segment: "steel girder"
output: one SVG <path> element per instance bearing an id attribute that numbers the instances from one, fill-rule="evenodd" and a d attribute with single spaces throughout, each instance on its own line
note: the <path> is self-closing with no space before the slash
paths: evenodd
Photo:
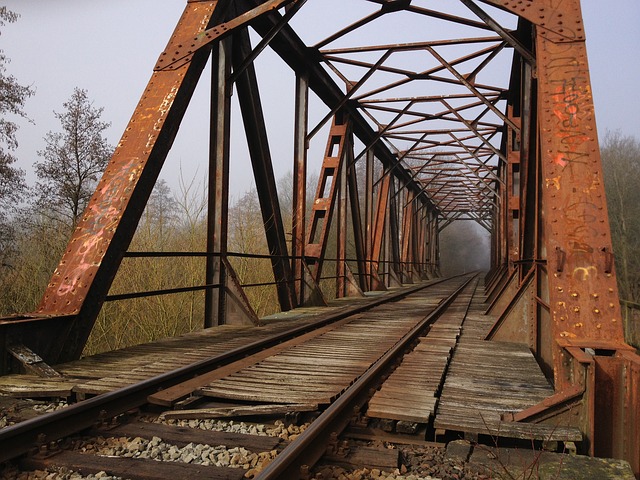
<path id="1" fill-rule="evenodd" d="M 320 267 L 326 258 L 333 207 L 339 212 L 336 228 L 338 296 L 438 274 L 438 232 L 455 220 L 467 219 L 491 230 L 492 269 L 486 280 L 491 311 L 498 319 L 489 337 L 528 343 L 553 380 L 557 394 L 544 404 L 515 416 L 520 420 L 563 421 L 582 427 L 590 453 L 628 458 L 639 473 L 639 422 L 625 422 L 625 418 L 638 418 L 640 361 L 624 341 L 602 177 L 579 0 L 508 1 L 496 0 L 445 2 L 435 10 L 422 0 L 361 0 L 351 24 L 340 19 L 351 11 L 332 10 L 321 39 L 295 33 L 291 18 L 313 3 L 300 0 L 189 1 L 164 53 L 35 313 L 0 321 L 5 338 L 27 345 L 51 363 L 78 358 L 128 246 L 211 49 L 233 55 L 232 67 L 219 59 L 212 130 L 210 228 L 206 281 L 208 325 L 225 322 L 225 295 L 215 296 L 212 288 L 237 286 L 225 260 L 229 115 L 226 85 L 236 84 L 282 310 L 319 298 Z M 296 74 L 294 213 L 290 258 L 286 243 L 253 61 L 268 44 Z M 308 144 L 328 121 L 347 126 L 342 133 L 331 132 L 328 145 L 340 144 L 337 158 L 327 149 L 332 189 L 319 186 L 315 205 L 327 204 L 307 223 L 305 205 Z M 318 125 L 309 125 L 309 91 L 326 105 L 328 111 Z M 263 40 L 252 52 L 246 26 L 250 25 Z M 327 230 L 316 236 L 314 224 L 322 214 Z M 348 257 L 347 238 L 355 239 L 354 263 Z M 407 39 L 382 41 L 389 31 L 405 35 Z M 596 421 L 594 409 L 607 407 L 609 412 Z M 365 179 L 358 181 L 357 167 L 362 165 Z M 217 46 L 227 37 L 232 48 Z M 403 28 L 389 29 L 390 18 Z"/>
<path id="2" fill-rule="evenodd" d="M 509 116 L 519 116 L 519 132 L 508 125 L 503 147 L 508 159 L 501 167 L 506 182 L 500 190 L 502 220 L 495 230 L 495 270 L 504 263 L 503 276 L 509 280 L 497 284 L 493 311 L 500 315 L 489 338 L 517 339 L 529 344 L 555 381 L 556 396 L 516 416 L 517 420 L 569 421 L 570 410 L 585 435 L 588 452 L 598 455 L 629 459 L 637 476 L 640 472 L 640 431 L 635 421 L 639 415 L 638 390 L 640 357 L 625 343 L 614 266 L 583 27 L 579 0 L 566 2 L 484 2 L 512 11 L 529 22 L 521 22 L 521 37 L 528 38 L 535 57 L 535 66 L 517 56 L 512 73 Z M 577 388 L 579 401 L 572 394 Z"/>

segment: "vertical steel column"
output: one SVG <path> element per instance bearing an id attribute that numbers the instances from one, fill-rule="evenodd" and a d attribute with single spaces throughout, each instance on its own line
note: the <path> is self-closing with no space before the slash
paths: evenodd
<path id="1" fill-rule="evenodd" d="M 353 146 L 348 152 L 348 161 L 346 165 L 348 166 L 348 179 L 349 201 L 351 213 L 353 233 L 353 238 L 358 268 L 358 285 L 362 291 L 367 290 L 366 271 L 366 252 L 365 243 L 362 230 L 362 219 L 356 167 L 353 157 Z"/>
<path id="2" fill-rule="evenodd" d="M 429 223 L 429 267 L 430 265 L 429 271 L 433 277 L 438 277 L 439 259 L 439 221 L 438 216 L 435 214 L 431 216 Z"/>
<path id="3" fill-rule="evenodd" d="M 433 266 L 435 261 L 435 258 L 432 251 L 435 243 L 435 237 L 434 232 L 437 232 L 437 227 L 434 227 L 434 218 L 438 215 L 431 212 L 427 218 L 427 233 L 428 241 L 427 248 L 428 246 L 427 255 L 428 271 L 431 278 L 434 276 Z"/>
<path id="4" fill-rule="evenodd" d="M 503 180 L 503 182 L 497 186 L 499 193 L 496 198 L 499 198 L 500 217 L 501 221 L 499 233 L 499 252 L 500 264 L 506 264 L 510 274 L 514 265 L 509 263 L 509 203 L 508 188 L 506 184 L 506 180 L 508 176 L 508 166 L 504 161 L 499 161 L 499 165 L 498 169 L 499 173 L 499 178 Z"/>
<path id="5" fill-rule="evenodd" d="M 506 207 L 507 211 L 507 249 L 510 268 L 516 268 L 521 257 L 521 215 L 520 202 L 521 180 L 521 158 L 520 151 L 521 147 L 520 128 L 520 119 L 514 115 L 513 109 L 513 105 L 508 105 L 507 117 L 518 127 L 518 131 L 507 124 L 505 127 L 507 131 L 506 136 L 506 153 L 507 159 L 505 185 L 507 201 Z M 525 276 L 521 272 L 521 277 Z"/>
<path id="6" fill-rule="evenodd" d="M 386 269 L 385 271 L 388 275 L 387 286 L 401 286 L 399 262 L 400 264 L 399 245 L 398 212 L 398 204 L 396 192 L 396 178 L 389 173 L 388 206 L 385 217 L 385 265 Z"/>
<path id="7" fill-rule="evenodd" d="M 380 262 L 386 260 L 386 243 L 385 232 L 388 221 L 389 211 L 386 206 L 389 204 L 389 186 L 391 182 L 391 175 L 387 169 L 383 169 L 381 173 L 382 177 L 378 182 L 378 198 L 376 204 L 375 219 L 372 242 L 370 272 L 372 281 L 377 274 Z M 380 287 L 387 284 L 387 278 L 383 278 L 387 270 L 386 262 L 382 264 L 382 271 L 383 277 Z"/>
<path id="8" fill-rule="evenodd" d="M 424 237 L 424 205 L 420 204 L 416 198 L 415 202 L 414 227 L 414 240 L 413 244 L 414 266 L 415 270 L 418 275 L 418 279 L 423 280 L 424 264 L 424 260 L 423 256 L 426 239 Z"/>
<path id="9" fill-rule="evenodd" d="M 417 198 L 414 198 L 412 202 L 411 240 L 410 244 L 412 263 L 412 275 L 414 276 L 414 280 L 418 279 L 419 280 L 421 276 L 421 261 L 419 248 L 421 233 L 421 207 L 419 206 Z"/>
<path id="10" fill-rule="evenodd" d="M 268 140 L 255 69 L 252 62 L 238 77 L 236 86 L 256 184 L 268 245 L 281 310 L 288 311 L 296 304 L 294 282 L 287 247 Z M 251 52 L 251 48 L 248 31 L 244 28 L 233 35 L 233 64 L 235 68 L 240 67 Z"/>
<path id="11" fill-rule="evenodd" d="M 380 261 L 384 262 L 385 256 L 384 248 L 385 228 L 387 223 L 388 211 L 389 189 L 391 177 L 387 169 L 383 169 L 381 173 L 382 177 L 379 181 L 375 213 L 371 212 L 375 217 L 372 234 L 372 248 L 370 256 L 369 272 L 372 283 L 372 289 L 378 289 L 383 288 L 386 284 L 386 278 L 379 282 L 377 281 L 379 270 L 378 272 Z M 386 271 L 386 263 L 383 263 L 383 276 Z"/>
<path id="12" fill-rule="evenodd" d="M 501 262 L 500 263 L 498 244 L 499 244 L 498 235 L 499 227 L 501 220 L 499 206 L 499 201 L 492 208 L 492 223 L 490 244 L 491 252 L 490 251 L 491 260 L 490 258 L 491 270 L 487 278 L 495 274 L 496 271 L 500 268 Z"/>
<path id="13" fill-rule="evenodd" d="M 366 289 L 373 290 L 373 278 L 371 272 L 371 267 L 373 248 L 373 233 L 375 213 L 374 204 L 374 164 L 375 158 L 373 150 L 369 149 L 366 154 L 365 179 L 365 239 L 364 243 L 365 247 L 366 269 L 367 273 L 365 277 L 367 282 Z"/>
<path id="14" fill-rule="evenodd" d="M 350 129 L 347 129 L 344 142 L 344 148 L 342 156 L 341 164 L 337 173 L 337 178 L 333 179 L 338 183 L 337 187 L 336 212 L 337 216 L 336 235 L 336 298 L 341 298 L 346 296 L 347 289 L 346 285 L 347 231 L 347 198 L 348 200 L 347 190 L 348 164 L 351 157 L 350 153 L 353 147 L 353 142 Z"/>
<path id="15" fill-rule="evenodd" d="M 227 252 L 228 212 L 229 177 L 229 151 L 231 115 L 230 110 L 230 87 L 228 80 L 231 71 L 229 40 L 224 40 L 214 45 L 212 52 L 211 95 L 211 119 L 209 165 L 207 242 L 206 285 L 218 284 L 219 288 L 205 290 L 204 328 L 226 323 L 226 291 L 227 272 L 223 260 Z"/>
<path id="16" fill-rule="evenodd" d="M 414 271 L 413 262 L 414 262 L 413 249 L 414 210 L 413 210 L 415 197 L 413 193 L 414 192 L 406 191 L 406 199 L 404 199 L 403 204 L 402 233 L 401 258 L 403 273 L 407 277 L 402 279 L 412 282 L 414 280 L 413 275 Z"/>
<path id="17" fill-rule="evenodd" d="M 535 113 L 535 98 L 533 88 L 533 73 L 532 68 L 528 63 L 522 62 L 519 69 L 520 77 L 518 82 L 519 88 L 519 94 L 518 99 L 514 101 L 514 109 L 519 105 L 518 112 L 520 116 L 521 128 L 521 179 L 523 188 L 521 203 L 522 207 L 521 255 L 522 259 L 538 260 L 539 256 L 537 244 L 538 234 L 539 190 L 540 179 L 537 159 L 537 135 L 533 120 Z M 530 34 L 525 37 L 531 39 L 531 26 L 525 30 Z"/>
<path id="18" fill-rule="evenodd" d="M 305 294 L 304 290 L 305 286 L 304 278 L 305 274 L 304 262 L 305 248 L 306 203 L 307 161 L 308 147 L 307 143 L 308 121 L 309 80 L 307 74 L 296 74 L 294 142 L 293 195 L 292 228 L 292 269 L 295 280 L 296 306 L 304 303 Z"/>
<path id="19" fill-rule="evenodd" d="M 390 233 L 391 226 L 390 216 L 391 218 L 390 197 L 390 193 L 392 190 L 393 179 L 391 175 L 389 175 L 389 190 L 387 193 L 387 207 L 384 212 L 384 229 L 381 236 L 383 248 L 382 249 L 382 264 L 383 278 L 386 286 L 389 287 L 393 286 L 392 277 L 391 256 Z"/>
<path id="20" fill-rule="evenodd" d="M 400 203 L 396 194 L 396 181 L 395 177 L 392 177 L 390 187 L 389 225 L 388 236 L 388 242 L 390 243 L 391 269 L 396 274 L 400 274 L 401 270 L 400 263 L 400 247 L 399 214 L 398 208 Z M 400 281 L 402 279 L 396 279 Z"/>
<path id="21" fill-rule="evenodd" d="M 428 278 L 428 226 L 429 210 L 426 205 L 422 204 L 419 211 L 419 233 L 420 231 L 417 247 L 417 257 L 420 263 L 420 277 L 424 280 Z"/>

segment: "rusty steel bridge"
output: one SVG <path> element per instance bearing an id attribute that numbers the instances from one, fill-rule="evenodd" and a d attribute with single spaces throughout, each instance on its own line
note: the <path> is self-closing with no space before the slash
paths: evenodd
<path id="1" fill-rule="evenodd" d="M 640 471 L 640 356 L 625 343 L 585 44 L 585 34 L 579 0 L 461 0 L 455 3 L 414 0 L 358 0 L 347 14 L 330 8 L 313 21 L 324 36 L 316 40 L 297 19 L 314 0 L 189 0 L 103 176 L 62 257 L 36 311 L 0 320 L 6 372 L 10 350 L 18 344 L 51 365 L 79 358 L 124 257 L 136 254 L 127 250 L 206 64 L 212 63 L 209 171 L 208 240 L 205 250 L 191 253 L 207 260 L 202 272 L 205 307 L 202 327 L 258 321 L 230 262 L 228 245 L 229 169 L 234 160 L 231 142 L 232 100 L 237 102 L 255 180 L 280 311 L 324 302 L 319 284 L 330 264 L 338 298 L 439 277 L 439 233 L 454 221 L 473 221 L 491 233 L 490 270 L 486 276 L 487 311 L 497 319 L 486 339 L 527 344 L 556 391 L 546 399 L 515 416 L 515 420 L 553 423 L 560 419 L 583 432 L 587 454 L 628 459 L 637 475 Z M 268 47 L 278 55 L 295 77 L 295 89 L 276 92 L 295 99 L 292 139 L 293 213 L 290 238 L 282 216 L 267 131 L 279 128 L 265 121 L 255 61 Z M 308 164 L 322 162 L 313 204 L 306 205 Z M 323 135 L 324 154 L 314 159 L 308 145 Z M 310 115 L 312 101 L 323 104 L 322 115 Z M 335 242 L 335 258 L 329 258 L 329 242 Z"/>

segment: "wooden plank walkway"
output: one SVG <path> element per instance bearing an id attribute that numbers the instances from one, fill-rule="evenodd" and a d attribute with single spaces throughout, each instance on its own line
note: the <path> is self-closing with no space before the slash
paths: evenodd
<path id="1" fill-rule="evenodd" d="M 293 325 L 300 326 L 316 321 L 322 316 L 333 314 L 376 300 L 382 295 L 397 293 L 398 289 L 391 291 L 356 299 L 343 299 L 332 302 L 329 307 L 305 307 L 263 318 L 265 324 L 261 327 L 225 325 L 193 332 L 178 336 L 85 357 L 78 360 L 53 366 L 62 376 L 58 378 L 47 379 L 29 374 L 13 374 L 0 377 L 0 394 L 20 398 L 53 397 L 69 397 L 75 394 L 82 396 L 106 393 L 162 373 L 168 372 L 187 365 L 290 329 Z"/>
<path id="2" fill-rule="evenodd" d="M 369 401 L 366 416 L 373 418 L 380 418 L 421 423 L 427 423 L 434 412 L 439 391 L 450 357 L 450 353 L 455 346 L 476 285 L 475 281 L 461 293 L 442 316 L 434 323 L 425 336 L 419 339 L 419 343 L 412 352 L 406 355 L 401 363 Z"/>
<path id="3" fill-rule="evenodd" d="M 352 297 L 332 301 L 328 307 L 304 307 L 262 318 L 264 325 L 259 327 L 226 325 L 192 332 L 179 336 L 85 357 L 78 360 L 53 366 L 62 376 L 52 380 L 28 374 L 13 374 L 0 377 L 0 394 L 17 398 L 58 397 L 70 397 L 76 394 L 79 398 L 105 393 L 205 359 L 295 327 L 315 322 L 326 316 L 349 311 L 385 297 L 416 287 L 411 285 L 403 288 L 396 288 L 383 292 L 371 292 L 364 297 Z"/>
<path id="4" fill-rule="evenodd" d="M 352 383 L 397 342 L 399 337 L 406 333 L 433 310 L 452 290 L 452 284 L 460 285 L 463 280 L 459 279 L 413 294 L 409 297 L 359 315 L 347 324 L 303 344 L 291 348 L 222 379 L 217 380 L 197 390 L 198 394 L 217 398 L 278 403 L 286 402 L 299 403 L 327 404 Z"/>
<path id="5" fill-rule="evenodd" d="M 434 425 L 437 429 L 449 430 L 511 438 L 549 440 L 580 441 L 582 437 L 578 429 L 560 426 L 502 421 L 501 414 L 517 412 L 534 405 L 553 394 L 554 390 L 546 379 L 528 346 L 521 344 L 483 340 L 492 325 L 491 319 L 480 313 L 482 306 L 477 299 L 463 325 L 461 335 L 450 364 L 437 408 Z"/>
<path id="6" fill-rule="evenodd" d="M 524 439 L 577 441 L 582 438 L 578 429 L 559 426 L 501 421 L 501 414 L 517 412 L 535 404 L 552 395 L 554 391 L 537 364 L 532 353 L 526 345 L 514 343 L 487 341 L 483 340 L 494 323 L 494 318 L 484 314 L 483 297 L 476 293 L 475 284 L 471 290 L 463 293 L 433 326 L 428 333 L 390 376 L 369 402 L 367 416 L 372 417 L 426 424 L 435 414 L 434 427 L 438 429 Z"/>

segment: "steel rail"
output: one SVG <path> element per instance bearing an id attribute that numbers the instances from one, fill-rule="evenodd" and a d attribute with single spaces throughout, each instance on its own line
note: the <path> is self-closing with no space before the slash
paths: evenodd
<path id="1" fill-rule="evenodd" d="M 475 279 L 477 275 L 472 275 L 443 302 L 420 322 L 377 361 L 333 403 L 298 437 L 286 447 L 256 478 L 262 480 L 295 479 L 300 478 L 302 466 L 310 467 L 317 462 L 325 452 L 326 445 L 331 435 L 342 431 L 349 423 L 354 414 L 370 395 L 369 390 L 380 380 L 380 376 L 389 366 L 423 330 L 427 326 L 435 321 L 450 305 L 457 296 Z"/>
<path id="2" fill-rule="evenodd" d="M 365 305 L 359 305 L 326 315 L 315 321 L 278 333 L 187 366 L 176 369 L 138 383 L 79 402 L 60 410 L 27 420 L 0 430 L 0 463 L 5 462 L 49 443 L 79 432 L 109 418 L 139 407 L 146 403 L 147 397 L 161 390 L 178 384 L 273 346 L 290 340 L 313 330 L 412 294 L 455 277 L 426 282 L 420 285 L 395 293 L 388 294 Z"/>

